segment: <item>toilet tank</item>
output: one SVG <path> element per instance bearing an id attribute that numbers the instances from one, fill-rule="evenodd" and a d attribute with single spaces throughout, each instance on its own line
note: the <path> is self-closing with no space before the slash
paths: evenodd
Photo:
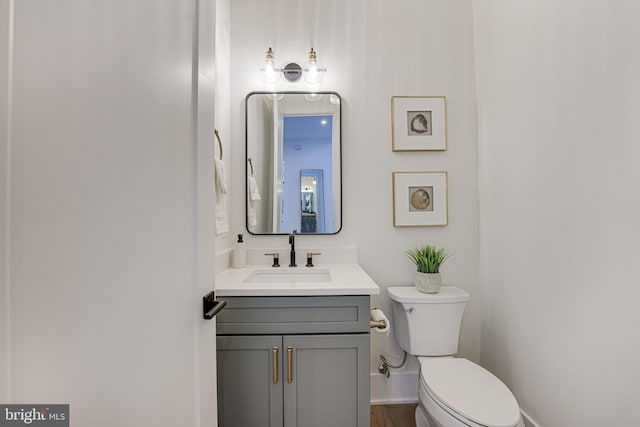
<path id="1" fill-rule="evenodd" d="M 387 291 L 392 301 L 394 330 L 398 343 L 407 353 L 417 356 L 440 356 L 453 355 L 458 352 L 458 345 L 461 322 L 465 306 L 470 299 L 469 293 L 462 289 L 454 286 L 442 286 L 440 292 L 436 294 L 428 294 L 420 292 L 413 286 L 404 286 L 400 287 L 388 287 Z"/>

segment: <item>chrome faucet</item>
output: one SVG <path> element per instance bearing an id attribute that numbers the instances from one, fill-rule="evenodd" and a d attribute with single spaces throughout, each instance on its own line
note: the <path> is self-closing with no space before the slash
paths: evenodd
<path id="1" fill-rule="evenodd" d="M 297 267 L 295 257 L 295 235 L 297 234 L 297 230 L 294 229 L 289 235 L 290 253 L 290 262 L 289 267 Z"/>

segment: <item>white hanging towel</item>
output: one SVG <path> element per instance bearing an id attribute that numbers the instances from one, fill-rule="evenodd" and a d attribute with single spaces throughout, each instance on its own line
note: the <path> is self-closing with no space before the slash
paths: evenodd
<path id="1" fill-rule="evenodd" d="M 257 182 L 253 176 L 249 176 L 248 179 L 249 188 L 248 205 L 248 216 L 249 226 L 252 227 L 257 225 L 256 201 L 261 200 L 258 188 Z"/>
<path id="2" fill-rule="evenodd" d="M 226 179 L 226 169 L 224 163 L 219 158 L 214 158 L 215 172 L 214 187 L 215 185 L 215 234 L 226 238 L 229 228 L 227 213 L 226 201 L 228 190 Z"/>

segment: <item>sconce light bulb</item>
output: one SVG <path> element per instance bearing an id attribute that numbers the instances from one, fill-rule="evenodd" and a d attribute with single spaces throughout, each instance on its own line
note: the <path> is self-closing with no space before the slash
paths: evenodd
<path id="1" fill-rule="evenodd" d="M 274 53 L 271 47 L 267 50 L 265 62 L 263 66 L 259 69 L 259 73 L 260 77 L 263 82 L 272 84 L 273 83 L 277 83 L 280 71 L 275 63 L 274 58 Z"/>
<path id="2" fill-rule="evenodd" d="M 323 79 L 326 70 L 322 64 L 317 61 L 317 54 L 312 47 L 309 53 L 309 59 L 304 69 L 305 73 L 304 74 L 306 82 L 311 84 L 318 83 Z"/>

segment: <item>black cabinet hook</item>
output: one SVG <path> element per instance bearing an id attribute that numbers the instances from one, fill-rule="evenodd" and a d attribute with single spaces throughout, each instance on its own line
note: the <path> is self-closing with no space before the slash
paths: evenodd
<path id="1" fill-rule="evenodd" d="M 203 297 L 203 318 L 208 320 L 211 319 L 220 311 L 226 306 L 227 302 L 225 301 L 219 301 L 215 299 L 215 295 L 214 291 L 212 291 L 204 296 Z"/>

